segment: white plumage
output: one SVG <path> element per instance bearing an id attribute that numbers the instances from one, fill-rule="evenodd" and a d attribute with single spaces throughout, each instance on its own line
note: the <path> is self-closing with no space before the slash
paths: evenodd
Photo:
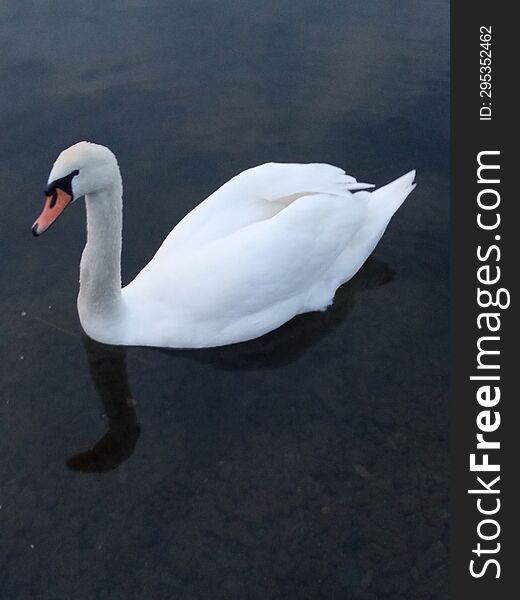
<path id="1" fill-rule="evenodd" d="M 360 183 L 340 169 L 326 164 L 265 164 L 245 171 L 230 180 L 190 212 L 169 234 L 153 258 L 129 285 L 120 289 L 121 222 L 121 190 L 119 170 L 114 156 L 103 146 L 81 142 L 63 152 L 54 165 L 49 183 L 76 170 L 80 172 L 72 180 L 73 196 L 86 195 L 88 238 L 82 259 L 78 307 L 82 325 L 88 335 L 99 341 L 116 344 L 193 348 L 217 346 L 250 340 L 273 330 L 300 313 L 325 309 L 333 300 L 337 288 L 355 274 L 375 247 L 392 216 L 413 189 L 414 171 L 371 193 L 365 190 L 373 185 Z"/>

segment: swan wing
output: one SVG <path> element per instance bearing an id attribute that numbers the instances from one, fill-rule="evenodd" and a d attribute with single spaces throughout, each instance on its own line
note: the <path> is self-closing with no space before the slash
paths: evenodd
<path id="1" fill-rule="evenodd" d="M 305 195 L 325 193 L 342 194 L 346 190 L 356 190 L 374 187 L 369 184 L 358 183 L 355 178 L 345 174 L 342 169 L 326 164 L 317 163 L 309 164 L 268 163 L 245 170 L 227 182 L 191 211 L 172 231 L 165 240 L 160 248 L 160 252 L 171 251 L 177 252 L 182 248 L 193 248 L 225 236 L 251 224 L 271 218 L 297 199 Z"/>
<path id="2" fill-rule="evenodd" d="M 337 277 L 329 275 L 330 269 L 366 220 L 368 204 L 344 189 L 342 195 L 318 194 L 302 196 L 270 219 L 257 222 L 197 248 L 186 249 L 178 254 L 173 262 L 165 264 L 158 254 L 124 291 L 125 298 L 134 306 L 144 306 L 148 314 L 153 315 L 154 329 L 173 332 L 177 346 L 194 347 L 222 345 L 254 338 L 277 327 L 298 313 L 325 308 L 332 301 L 337 285 Z M 143 331 L 151 331 L 143 315 Z M 169 321 L 175 313 L 175 322 Z"/>

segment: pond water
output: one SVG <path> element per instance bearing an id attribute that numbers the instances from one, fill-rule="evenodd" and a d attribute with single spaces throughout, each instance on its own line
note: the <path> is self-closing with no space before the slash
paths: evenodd
<path id="1" fill-rule="evenodd" d="M 449 2 L 445 1 L 189 1 L 43 2 L 4 0 L 0 16 L 0 60 L 2 67 L 0 164 L 3 198 L 0 225 L 0 599 L 115 599 L 442 599 L 447 598 L 449 313 Z M 34 240 L 29 229 L 42 208 L 44 187 L 52 163 L 60 151 L 81 138 L 106 144 L 117 154 L 125 183 L 123 281 L 132 280 L 179 218 L 234 174 L 261 162 L 331 162 L 362 180 L 382 184 L 416 167 L 418 187 L 396 215 L 371 259 L 326 313 L 304 315 L 261 340 L 218 350 L 183 352 L 103 346 L 83 338 L 76 312 L 79 261 L 85 238 L 84 208 L 78 201 L 45 236 Z"/>

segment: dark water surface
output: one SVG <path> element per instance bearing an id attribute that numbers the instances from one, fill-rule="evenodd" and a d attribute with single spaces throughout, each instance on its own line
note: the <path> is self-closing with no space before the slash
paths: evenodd
<path id="1" fill-rule="evenodd" d="M 48 599 L 328 599 L 446 599 L 448 503 L 447 469 L 449 344 L 448 181 L 448 1 L 438 1 L 144 1 L 47 2 L 3 0 L 0 12 L 0 89 L 2 215 L 0 221 L 0 596 L 1 600 Z M 173 352 L 105 347 L 83 338 L 75 309 L 80 254 L 85 240 L 84 208 L 78 202 L 45 237 L 33 240 L 29 228 L 43 206 L 43 188 L 53 161 L 61 150 L 82 138 L 108 145 L 120 159 L 125 191 L 123 276 L 126 283 L 144 266 L 176 221 L 213 190 L 242 169 L 267 161 L 331 162 L 364 181 L 382 184 L 416 167 L 419 185 L 398 213 L 365 269 L 339 292 L 334 308 L 325 313 L 305 315 L 257 342 L 205 352 Z"/>

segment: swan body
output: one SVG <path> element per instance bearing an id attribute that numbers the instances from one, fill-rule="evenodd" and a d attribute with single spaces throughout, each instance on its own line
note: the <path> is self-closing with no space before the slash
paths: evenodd
<path id="1" fill-rule="evenodd" d="M 122 237 L 122 184 L 116 157 L 105 147 L 86 142 L 80 142 L 61 153 L 54 165 L 49 178 L 46 207 L 33 227 L 35 235 L 42 233 L 61 214 L 61 206 L 84 194 L 87 208 L 87 242 L 81 259 L 78 310 L 82 327 L 88 335 L 98 341 L 111 344 L 187 348 L 198 348 L 226 345 L 256 338 L 280 326 L 298 314 L 324 309 L 332 303 L 337 288 L 355 274 L 376 246 L 392 216 L 413 189 L 414 171 L 372 192 L 366 191 L 373 185 L 360 183 L 340 169 L 326 164 L 290 164 L 270 163 L 246 170 L 230 180 L 190 212 L 169 234 L 152 259 L 127 287 L 121 288 L 120 266 Z"/>

